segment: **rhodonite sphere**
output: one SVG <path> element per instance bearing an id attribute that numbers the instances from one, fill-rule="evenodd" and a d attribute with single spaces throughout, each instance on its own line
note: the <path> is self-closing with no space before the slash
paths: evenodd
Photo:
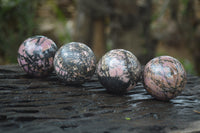
<path id="1" fill-rule="evenodd" d="M 184 87 L 186 82 L 186 73 L 183 66 L 182 65 L 178 60 L 172 57 L 168 56 L 161 56 L 153 59 L 148 62 L 145 67 L 143 76 L 145 89 L 154 97 L 157 99 L 161 100 L 165 100 L 167 101 L 175 97 L 180 94 Z"/>
<path id="2" fill-rule="evenodd" d="M 136 84 L 140 77 L 141 71 L 141 66 L 139 62 L 135 56 L 129 51 L 122 49 L 115 49 L 108 52 L 102 57 L 98 63 L 97 68 L 97 72 L 98 78 L 101 84 L 106 88 L 108 92 L 115 94 L 124 94 L 125 92 L 130 90 L 134 88 Z"/>
<path id="3" fill-rule="evenodd" d="M 96 59 L 94 54 L 92 50 L 86 45 L 82 43 L 78 42 L 72 42 L 62 46 L 57 52 L 54 59 L 54 68 L 58 78 L 65 82 L 67 84 L 81 84 L 90 79 L 93 75 L 95 71 L 96 67 Z"/>
<path id="4" fill-rule="evenodd" d="M 49 73 L 53 71 L 53 62 L 54 56 L 57 50 L 57 47 L 55 43 L 50 39 L 44 36 L 35 36 L 27 39 L 21 44 L 18 51 L 18 55 L 17 59 L 19 64 L 28 75 L 36 77 L 40 77 L 48 75 Z"/>

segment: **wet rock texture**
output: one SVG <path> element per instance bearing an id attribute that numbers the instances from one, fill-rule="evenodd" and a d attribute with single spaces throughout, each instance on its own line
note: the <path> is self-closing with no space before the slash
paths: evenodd
<path id="1" fill-rule="evenodd" d="M 148 132 L 153 133 L 164 132 L 181 132 L 185 131 L 190 132 L 200 132 L 199 126 L 200 120 L 200 115 L 198 111 L 200 111 L 200 78 L 196 76 L 187 75 L 187 83 L 183 92 L 177 97 L 169 102 L 158 101 L 152 98 L 145 90 L 141 82 L 139 82 L 134 89 L 130 91 L 124 96 L 116 96 L 108 94 L 105 89 L 100 85 L 95 75 L 91 80 L 80 86 L 67 86 L 56 79 L 55 72 L 46 78 L 34 78 L 28 77 L 17 65 L 11 65 L 7 66 L 0 66 L 0 132 L 9 133 L 23 133 L 27 132 L 32 133 L 40 132 L 49 133 L 63 133 L 67 132 L 74 133 L 120 133 L 124 132 L 137 133 Z"/>

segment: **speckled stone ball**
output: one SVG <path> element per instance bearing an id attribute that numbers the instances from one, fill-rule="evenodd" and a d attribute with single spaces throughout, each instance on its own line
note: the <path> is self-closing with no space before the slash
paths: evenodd
<path id="1" fill-rule="evenodd" d="M 180 94 L 184 87 L 186 83 L 186 73 L 183 66 L 182 65 L 178 60 L 172 57 L 168 56 L 159 56 L 161 57 L 157 57 L 149 61 L 146 65 L 144 69 L 143 77 L 144 79 L 144 85 L 146 90 L 154 97 L 159 100 L 162 100 L 167 101 L 175 97 Z"/>
<path id="2" fill-rule="evenodd" d="M 62 46 L 57 52 L 54 59 L 54 68 L 58 78 L 65 82 L 67 84 L 81 84 L 90 79 L 93 75 L 95 71 L 96 67 L 96 59 L 94 54 L 92 50 L 86 45 L 82 43 L 78 42 L 72 42 Z"/>
<path id="3" fill-rule="evenodd" d="M 44 36 L 35 36 L 27 39 L 21 44 L 18 51 L 18 55 L 17 59 L 19 64 L 28 75 L 36 77 L 41 77 L 46 76 L 51 72 L 53 71 L 53 62 L 54 56 L 57 50 L 57 47 L 55 43 L 50 39 Z"/>
<path id="4" fill-rule="evenodd" d="M 98 78 L 101 84 L 106 88 L 108 92 L 121 95 L 130 90 L 134 88 L 140 77 L 141 71 L 141 66 L 139 62 L 135 56 L 129 51 L 122 49 L 115 49 L 106 53 L 99 61 L 97 67 L 97 72 Z"/>

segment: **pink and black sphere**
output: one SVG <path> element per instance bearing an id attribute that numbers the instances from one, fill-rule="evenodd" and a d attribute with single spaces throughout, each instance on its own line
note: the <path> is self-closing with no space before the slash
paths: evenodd
<path id="1" fill-rule="evenodd" d="M 93 75 L 95 71 L 96 67 L 96 58 L 92 50 L 86 45 L 82 43 L 78 42 L 72 42 L 62 46 L 56 53 L 54 60 L 54 68 L 57 75 L 60 80 L 67 84 L 81 84 L 90 79 Z"/>
<path id="2" fill-rule="evenodd" d="M 186 73 L 183 66 L 182 65 L 178 60 L 172 57 L 168 56 L 161 56 L 153 59 L 148 62 L 145 67 L 143 76 L 145 89 L 154 97 L 157 99 L 167 101 L 175 97 L 180 94 L 184 87 L 186 83 Z"/>
<path id="3" fill-rule="evenodd" d="M 53 62 L 54 56 L 57 50 L 57 46 L 56 45 L 52 40 L 44 36 L 35 36 L 27 39 L 20 45 L 18 52 L 18 57 L 17 59 L 19 64 L 28 75 L 36 77 L 40 77 L 48 75 L 49 73 L 53 71 Z"/>
<path id="4" fill-rule="evenodd" d="M 136 84 L 140 78 L 141 70 L 141 66 L 139 62 L 135 56 L 129 51 L 122 49 L 115 49 L 108 52 L 102 57 L 98 63 L 97 68 L 97 72 L 98 78 L 101 84 L 106 88 L 108 92 L 121 95 L 128 91 L 132 89 L 136 86 Z"/>

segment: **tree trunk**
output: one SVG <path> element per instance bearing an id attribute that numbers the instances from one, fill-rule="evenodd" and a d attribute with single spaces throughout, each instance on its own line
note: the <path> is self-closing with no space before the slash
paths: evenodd
<path id="1" fill-rule="evenodd" d="M 144 64 L 152 58 L 154 57 L 155 51 L 156 42 L 153 39 L 150 33 L 151 14 L 152 8 L 152 1 L 150 0 L 146 0 L 142 2 L 138 3 L 137 1 L 127 0 L 126 2 L 122 1 L 114 1 L 115 3 L 115 7 L 113 8 L 117 11 L 111 16 L 111 33 L 110 35 L 114 45 L 114 48 L 122 48 L 130 51 L 137 56 L 142 64 Z"/>
<path id="2" fill-rule="evenodd" d="M 105 39 L 105 30 L 104 32 L 105 28 L 104 21 L 97 19 L 99 20 L 94 20 L 93 37 L 93 41 L 92 45 L 93 44 L 92 48 L 98 60 L 99 59 L 100 59 L 103 54 L 104 54 L 106 50 Z"/>
<path id="3" fill-rule="evenodd" d="M 108 34 L 109 37 L 114 46 L 113 48 L 122 48 L 130 51 L 134 53 L 140 60 L 143 64 L 145 63 L 154 56 L 156 43 L 151 40 L 153 40 L 150 34 L 151 10 L 152 4 L 151 0 L 138 1 L 126 0 L 127 1 L 121 0 L 100 1 L 96 0 L 87 0 L 83 1 L 79 0 L 77 1 L 78 9 L 76 27 L 75 40 L 81 41 L 87 43 L 92 42 L 92 47 L 98 59 L 105 53 L 106 49 L 106 40 L 105 29 L 106 27 L 104 23 L 105 17 L 109 18 L 110 21 L 107 28 L 111 30 Z"/>

